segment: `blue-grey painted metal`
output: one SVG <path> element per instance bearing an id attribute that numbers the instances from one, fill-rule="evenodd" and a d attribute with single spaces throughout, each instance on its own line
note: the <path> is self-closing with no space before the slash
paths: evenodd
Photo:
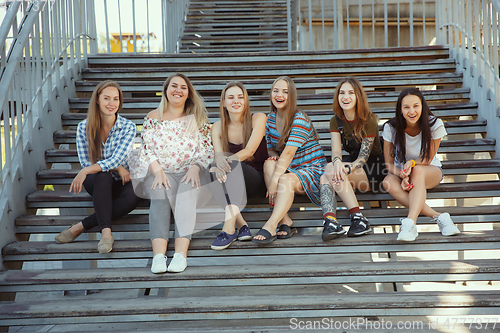
<path id="1" fill-rule="evenodd" d="M 362 0 L 359 0 L 358 9 L 358 13 L 359 31 L 359 48 L 363 48 L 363 21 L 362 4 Z"/>
<path id="2" fill-rule="evenodd" d="M 287 37 L 288 47 L 288 51 L 292 51 L 292 20 L 295 19 L 292 15 L 291 12 L 291 1 L 293 0 L 287 0 Z"/>
<path id="3" fill-rule="evenodd" d="M 1 162 L 0 213 L 1 220 L 0 247 L 15 240 L 14 223 L 15 218 L 26 213 L 25 196 L 36 189 L 36 172 L 45 166 L 45 150 L 53 147 L 52 134 L 61 125 L 61 113 L 69 108 L 68 98 L 74 94 L 74 84 L 86 60 L 88 38 L 95 39 L 95 35 L 90 36 L 88 28 L 96 22 L 88 22 L 88 18 L 81 9 L 94 10 L 92 0 L 55 0 L 35 2 L 9 2 L 5 18 L 0 29 L 0 44 L 4 54 L 0 79 L 0 111 L 3 118 L 4 146 Z M 0 269 L 4 268 L 3 260 Z"/>
<path id="4" fill-rule="evenodd" d="M 312 0 L 308 0 L 308 13 L 309 21 L 308 19 L 309 27 L 309 50 L 313 50 L 313 41 L 312 22 Z"/>
<path id="5" fill-rule="evenodd" d="M 487 133 L 497 140 L 496 152 L 499 148 L 498 143 L 500 136 L 498 129 L 500 125 L 500 83 L 498 58 L 500 50 L 499 29 L 498 24 L 500 17 L 498 10 L 500 6 L 498 0 L 470 0 L 462 1 L 457 5 L 457 1 L 443 0 L 438 0 L 438 12 L 439 32 L 437 43 L 450 46 L 450 54 L 456 61 L 460 70 L 464 72 L 464 86 L 471 88 L 471 100 L 478 103 L 478 118 L 487 120 Z M 462 14 L 460 9 L 456 9 L 466 7 Z"/>
<path id="6" fill-rule="evenodd" d="M 350 19 L 349 4 L 349 0 L 346 0 L 346 12 L 347 30 L 347 48 L 350 49 Z"/>

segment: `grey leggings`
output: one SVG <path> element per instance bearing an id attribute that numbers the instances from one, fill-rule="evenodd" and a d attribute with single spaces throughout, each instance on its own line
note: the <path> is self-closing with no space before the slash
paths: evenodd
<path id="1" fill-rule="evenodd" d="M 163 188 L 159 191 L 158 187 L 154 192 L 149 190 L 151 199 L 149 215 L 150 239 L 161 238 L 168 240 L 171 221 L 171 208 L 175 219 L 174 238 L 183 237 L 190 239 L 195 227 L 197 213 L 196 208 L 204 205 L 210 199 L 211 195 L 207 183 L 206 175 L 200 171 L 200 177 L 202 188 L 199 190 L 193 188 L 190 181 L 190 184 L 180 183 L 186 172 L 183 173 L 167 174 L 171 187 L 167 190 Z M 144 186 L 146 190 L 151 188 L 155 176 L 150 175 L 145 179 Z"/>

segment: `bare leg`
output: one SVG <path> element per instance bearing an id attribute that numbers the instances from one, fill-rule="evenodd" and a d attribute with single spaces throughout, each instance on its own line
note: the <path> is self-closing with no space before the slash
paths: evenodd
<path id="1" fill-rule="evenodd" d="M 175 239 L 175 253 L 183 253 L 184 257 L 187 258 L 187 251 L 190 244 L 190 239 L 183 237 L 179 237 Z"/>
<path id="2" fill-rule="evenodd" d="M 247 224 L 247 223 L 242 216 L 241 213 L 237 215 L 236 220 L 236 225 L 239 230 L 242 227 L 249 224 Z"/>
<path id="3" fill-rule="evenodd" d="M 73 236 L 77 236 L 81 234 L 84 230 L 83 223 L 81 222 L 78 223 L 70 227 L 69 230 L 73 235 Z"/>
<path id="4" fill-rule="evenodd" d="M 158 254 L 162 254 L 165 255 L 167 249 L 168 241 L 168 240 L 161 238 L 155 238 L 151 240 L 153 252 L 153 257 Z"/>
<path id="5" fill-rule="evenodd" d="M 393 196 L 395 200 L 404 206 L 408 208 L 410 200 L 409 192 L 405 191 L 401 188 L 401 179 L 394 175 L 390 174 L 386 176 L 383 182 L 383 185 L 387 192 Z M 426 204 L 424 198 L 424 203 L 421 209 L 420 213 L 429 217 L 432 217 L 440 214 Z M 415 222 L 418 215 L 418 213 L 416 217 L 414 214 Z"/>
<path id="6" fill-rule="evenodd" d="M 222 230 L 223 231 L 229 234 L 233 234 L 235 231 L 235 224 L 237 221 L 238 216 L 241 216 L 238 206 L 231 204 L 226 206 L 225 211 L 225 221 Z"/>
<path id="7" fill-rule="evenodd" d="M 111 228 L 103 228 L 101 231 L 101 239 L 104 238 L 109 238 L 111 239 L 112 237 Z"/>
<path id="8" fill-rule="evenodd" d="M 305 193 L 299 178 L 294 173 L 286 173 L 280 177 L 278 185 L 279 190 L 276 197 L 275 204 L 272 215 L 262 228 L 274 235 L 279 222 L 285 219 L 286 222 L 291 222 L 291 220 L 288 216 L 287 213 L 293 202 L 295 192 L 296 193 L 303 194 Z M 258 235 L 253 238 L 263 240 L 265 236 Z"/>
<path id="9" fill-rule="evenodd" d="M 426 166 L 418 165 L 413 168 L 411 172 L 410 181 L 414 186 L 409 192 L 408 198 L 410 203 L 408 217 L 415 221 L 425 205 L 427 190 L 436 186 L 440 183 L 442 175 L 441 170 L 435 166 Z M 433 215 L 440 215 L 437 212 Z"/>
<path id="10" fill-rule="evenodd" d="M 359 206 L 358 202 L 355 196 L 354 191 L 350 182 L 348 178 L 339 184 L 335 184 L 326 178 L 326 174 L 323 174 L 320 179 L 321 184 L 330 184 L 335 192 L 339 195 L 346 207 L 346 208 L 350 209 Z"/>

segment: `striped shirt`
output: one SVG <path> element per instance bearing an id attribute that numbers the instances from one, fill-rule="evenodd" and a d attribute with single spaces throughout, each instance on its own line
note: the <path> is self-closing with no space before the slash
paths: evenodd
<path id="1" fill-rule="evenodd" d="M 103 172 L 108 172 L 121 166 L 123 166 L 128 170 L 127 158 L 133 146 L 136 135 L 136 127 L 133 122 L 118 115 L 115 123 L 111 130 L 105 143 L 102 143 L 101 152 L 102 156 L 98 159 L 97 163 L 101 168 Z M 77 133 L 77 150 L 80 163 L 83 169 L 93 164 L 90 159 L 89 148 L 86 132 L 87 120 L 86 119 L 78 124 Z M 113 172 L 113 176 L 117 180 L 121 179 L 117 172 Z"/>
<path id="2" fill-rule="evenodd" d="M 294 173 L 298 176 L 306 193 L 313 203 L 320 206 L 320 196 L 319 192 L 320 184 L 320 178 L 327 163 L 324 153 L 319 143 L 316 138 L 314 129 L 312 123 L 306 119 L 304 115 L 299 111 L 297 111 L 293 122 L 291 131 L 286 146 L 297 147 L 294 157 L 286 171 Z M 272 112 L 268 115 L 266 127 L 266 139 L 268 149 L 276 149 L 280 135 L 276 128 L 276 113 Z"/>

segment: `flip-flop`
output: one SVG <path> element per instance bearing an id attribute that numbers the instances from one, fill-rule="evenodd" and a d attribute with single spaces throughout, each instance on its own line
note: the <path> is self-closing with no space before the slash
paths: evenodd
<path id="1" fill-rule="evenodd" d="M 256 236 L 259 235 L 266 237 L 263 239 L 258 239 L 252 238 L 252 242 L 262 244 L 268 244 L 276 240 L 277 236 L 278 235 L 271 235 L 271 233 L 265 229 L 260 229 Z"/>
<path id="2" fill-rule="evenodd" d="M 285 224 L 281 224 L 283 225 L 280 225 L 278 231 L 276 232 L 286 232 L 286 235 L 281 235 L 277 234 L 277 238 L 280 239 L 286 239 L 291 238 L 294 234 L 298 232 L 296 228 L 290 228 L 290 226 Z"/>

